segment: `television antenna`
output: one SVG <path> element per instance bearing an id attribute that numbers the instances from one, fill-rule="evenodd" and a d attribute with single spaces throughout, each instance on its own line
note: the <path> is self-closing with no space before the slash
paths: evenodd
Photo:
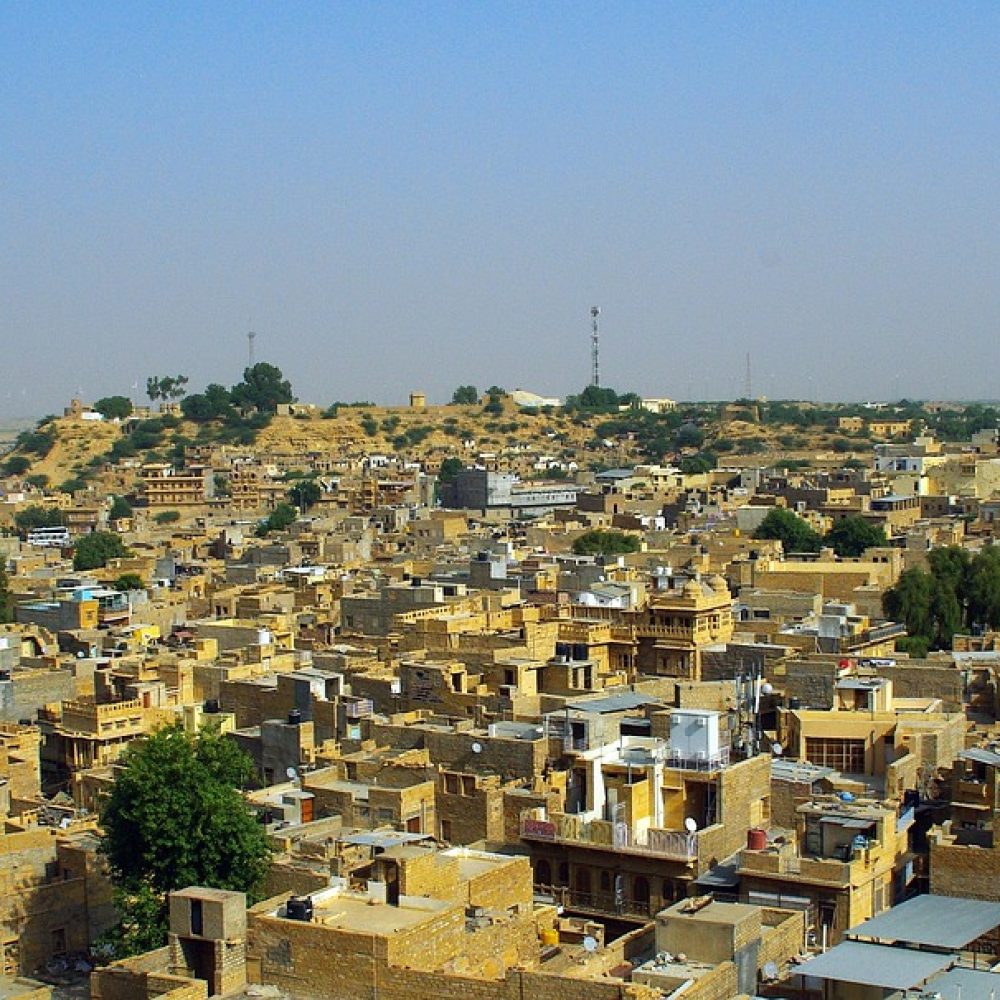
<path id="1" fill-rule="evenodd" d="M 286 770 L 286 777 L 290 780 L 294 781 L 298 776 L 298 774 L 295 768 L 290 765 Z"/>
<path id="2" fill-rule="evenodd" d="M 471 743 L 471 749 L 473 753 L 478 754 L 482 752 L 482 745 L 478 741 Z"/>
<path id="3" fill-rule="evenodd" d="M 687 817 L 684 822 L 684 825 L 687 832 L 692 834 L 696 832 L 698 828 L 697 821 L 691 817 Z"/>
<path id="4" fill-rule="evenodd" d="M 585 951 L 590 954 L 594 953 L 598 948 L 598 942 L 593 936 L 588 935 L 583 938 L 582 945 Z"/>
<path id="5" fill-rule="evenodd" d="M 592 306 L 590 311 L 591 319 L 591 353 L 592 371 L 591 384 L 595 387 L 600 387 L 599 352 L 599 318 L 601 311 L 600 306 Z"/>

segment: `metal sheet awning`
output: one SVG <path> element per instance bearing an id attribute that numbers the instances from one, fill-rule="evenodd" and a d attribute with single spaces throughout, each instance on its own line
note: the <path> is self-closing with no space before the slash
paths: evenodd
<path id="1" fill-rule="evenodd" d="M 927 984 L 927 990 L 940 995 L 945 1000 L 993 1000 L 1000 995 L 1000 973 L 956 967 L 933 977 Z"/>
<path id="2" fill-rule="evenodd" d="M 1000 766 L 1000 755 L 994 751 L 984 748 L 973 748 L 960 751 L 958 755 L 960 759 L 973 761 L 992 766 Z"/>
<path id="3" fill-rule="evenodd" d="M 981 936 L 1000 926 L 1000 903 L 957 897 L 933 895 L 921 895 L 908 900 L 889 910 L 848 930 L 848 936 L 897 941 L 948 949 L 962 949 Z"/>
<path id="4" fill-rule="evenodd" d="M 843 982 L 895 990 L 908 990 L 920 986 L 930 977 L 952 965 L 957 959 L 956 955 L 932 953 L 852 941 L 845 941 L 795 969 L 797 975 L 826 980 Z"/>

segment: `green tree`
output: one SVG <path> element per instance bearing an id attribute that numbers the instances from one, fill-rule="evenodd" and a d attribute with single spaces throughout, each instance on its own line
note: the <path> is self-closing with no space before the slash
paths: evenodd
<path id="1" fill-rule="evenodd" d="M 303 479 L 291 487 L 289 491 L 289 499 L 304 512 L 316 504 L 322 496 L 322 489 L 314 479 Z"/>
<path id="2" fill-rule="evenodd" d="M 29 459 L 24 456 L 15 455 L 6 460 L 4 464 L 4 474 L 10 476 L 22 476 L 30 467 L 31 463 Z"/>
<path id="3" fill-rule="evenodd" d="M 289 503 L 279 503 L 267 518 L 261 521 L 256 528 L 255 534 L 259 537 L 266 537 L 270 532 L 284 530 L 294 523 L 298 516 L 298 512 Z"/>
<path id="4" fill-rule="evenodd" d="M 452 404 L 461 405 L 473 405 L 478 402 L 479 396 L 477 388 L 473 385 L 461 385 L 454 390 L 451 401 Z"/>
<path id="5" fill-rule="evenodd" d="M 860 516 L 848 516 L 836 522 L 824 538 L 825 543 L 833 547 L 838 556 L 849 558 L 859 558 L 867 548 L 887 545 L 883 530 Z"/>
<path id="6" fill-rule="evenodd" d="M 264 412 L 275 412 L 279 403 L 292 403 L 294 399 L 290 382 L 284 379 L 280 369 L 270 364 L 262 362 L 245 369 L 243 380 L 232 388 L 231 397 L 233 404 L 244 409 L 254 409 Z"/>
<path id="7" fill-rule="evenodd" d="M 576 538 L 572 547 L 574 554 L 581 555 L 613 555 L 630 553 L 639 551 L 641 545 L 640 540 L 637 536 L 614 530 L 595 529 L 586 532 Z"/>
<path id="8" fill-rule="evenodd" d="M 180 513 L 175 510 L 167 510 L 156 513 L 153 518 L 154 522 L 160 525 L 164 525 L 177 522 L 180 518 Z"/>
<path id="9" fill-rule="evenodd" d="M 247 787 L 253 774 L 253 762 L 236 744 L 212 728 L 204 728 L 196 735 L 186 734 L 178 724 L 160 731 L 128 748 L 99 818 L 104 834 L 101 845 L 120 903 L 124 903 L 123 925 L 133 924 L 129 934 L 121 933 L 120 940 L 137 939 L 148 949 L 150 937 L 163 944 L 166 894 L 191 884 L 245 892 L 253 903 L 258 897 L 268 865 L 270 850 L 263 827 L 252 816 L 239 789 Z"/>
<path id="10" fill-rule="evenodd" d="M 930 575 L 918 568 L 911 568 L 904 571 L 895 585 L 886 590 L 883 596 L 883 608 L 887 617 L 892 620 L 904 624 L 909 635 L 923 637 L 929 644 L 936 631 L 936 627 L 933 614 L 934 584 Z"/>
<path id="11" fill-rule="evenodd" d="M 82 536 L 76 543 L 73 556 L 73 568 L 78 571 L 102 568 L 112 559 L 125 557 L 130 554 L 119 535 L 109 532 L 98 531 Z"/>
<path id="12" fill-rule="evenodd" d="M 0 558 L 0 623 L 10 623 L 13 619 L 13 597 L 9 588 L 9 580 L 4 560 Z"/>
<path id="13" fill-rule="evenodd" d="M 133 410 L 132 402 L 128 397 L 120 395 L 100 398 L 93 405 L 93 409 L 101 414 L 107 419 L 117 419 L 124 420 L 132 414 Z"/>
<path id="14" fill-rule="evenodd" d="M 37 505 L 32 505 L 17 512 L 14 517 L 15 525 L 21 534 L 25 535 L 34 528 L 47 527 L 55 527 L 65 525 L 65 515 L 61 510 Z"/>
<path id="15" fill-rule="evenodd" d="M 1000 548 L 991 545 L 984 548 L 973 559 L 969 570 L 968 587 L 968 624 L 984 625 L 994 629 L 1000 626 Z"/>
<path id="16" fill-rule="evenodd" d="M 182 412 L 187 419 L 197 423 L 204 423 L 209 421 L 230 419 L 236 416 L 232 402 L 230 391 L 220 384 L 212 383 L 207 386 L 203 393 L 190 394 L 180 403 Z"/>
<path id="17" fill-rule="evenodd" d="M 151 401 L 161 400 L 178 400 L 186 394 L 186 386 L 189 381 L 189 377 L 182 375 L 171 376 L 151 377 L 147 378 L 146 385 L 147 394 Z"/>
<path id="18" fill-rule="evenodd" d="M 461 459 L 451 456 L 442 460 L 437 477 L 439 483 L 452 482 L 465 467 Z"/>
<path id="19" fill-rule="evenodd" d="M 913 658 L 926 658 L 929 651 L 930 645 L 926 637 L 922 636 L 906 636 L 897 640 L 895 644 L 896 651 L 906 653 Z"/>
<path id="20" fill-rule="evenodd" d="M 139 575 L 132 573 L 123 574 L 113 583 L 113 588 L 121 592 L 145 589 L 143 582 Z"/>
<path id="21" fill-rule="evenodd" d="M 821 545 L 821 536 L 815 531 L 799 516 L 785 508 L 775 507 L 765 517 L 754 533 L 756 539 L 772 539 L 781 541 L 785 552 L 818 552 Z"/>
<path id="22" fill-rule="evenodd" d="M 113 521 L 125 518 L 130 518 L 133 513 L 132 507 L 124 497 L 115 495 L 112 500 L 111 506 L 109 512 L 109 520 Z"/>

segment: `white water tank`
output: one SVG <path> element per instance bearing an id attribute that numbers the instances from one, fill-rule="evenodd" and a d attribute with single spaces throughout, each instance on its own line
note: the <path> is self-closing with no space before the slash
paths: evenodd
<path id="1" fill-rule="evenodd" d="M 670 715 L 670 735 L 669 742 L 671 754 L 689 760 L 708 760 L 717 757 L 720 751 L 720 713 L 712 710 L 694 709 L 675 709 Z"/>

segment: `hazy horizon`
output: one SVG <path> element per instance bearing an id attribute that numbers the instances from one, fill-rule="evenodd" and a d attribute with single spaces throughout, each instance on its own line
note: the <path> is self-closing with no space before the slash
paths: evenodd
<path id="1" fill-rule="evenodd" d="M 755 395 L 859 402 L 870 399 L 988 399 L 999 394 L 991 374 L 999 306 L 1000 7 L 988 3 L 914 4 L 433 4 L 40 6 L 13 2 L 0 7 L 0 244 L 4 278 L 0 309 L 7 377 L 0 393 L 3 420 L 60 411 L 72 395 L 142 394 L 147 375 L 186 373 L 192 389 L 237 382 L 247 361 L 247 331 L 256 330 L 255 357 L 279 365 L 303 400 L 402 403 L 411 389 L 445 403 L 456 385 L 496 383 L 563 397 L 589 381 L 589 307 L 601 305 L 602 382 L 619 390 L 684 399 L 741 397 L 749 351 Z"/>

